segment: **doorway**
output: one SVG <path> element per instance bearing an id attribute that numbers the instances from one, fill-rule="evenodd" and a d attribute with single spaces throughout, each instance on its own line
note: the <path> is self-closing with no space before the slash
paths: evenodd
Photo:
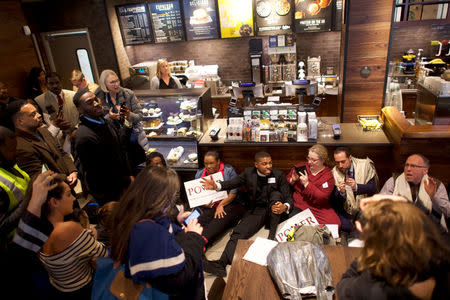
<path id="1" fill-rule="evenodd" d="M 89 33 L 87 28 L 49 32 L 41 33 L 45 51 L 47 56 L 51 71 L 57 72 L 62 78 L 62 84 L 64 89 L 72 90 L 72 85 L 70 81 L 70 75 L 73 69 L 77 69 L 81 70 L 86 78 L 92 82 L 98 82 L 98 71 L 92 46 L 90 39 Z"/>

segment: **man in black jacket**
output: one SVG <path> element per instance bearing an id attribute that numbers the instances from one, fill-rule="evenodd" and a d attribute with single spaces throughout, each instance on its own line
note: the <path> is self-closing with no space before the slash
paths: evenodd
<path id="1" fill-rule="evenodd" d="M 204 185 L 206 189 L 223 190 L 230 190 L 245 185 L 247 190 L 247 211 L 240 222 L 234 229 L 222 255 L 218 261 L 204 261 L 204 270 L 209 273 L 222 277 L 226 276 L 226 265 L 231 263 L 237 243 L 238 239 L 247 239 L 257 232 L 268 220 L 270 224 L 269 239 L 275 239 L 276 229 L 282 213 L 288 213 L 293 204 L 290 188 L 282 171 L 272 169 L 272 160 L 270 154 L 263 152 L 258 152 L 255 156 L 255 166 L 247 168 L 238 177 L 219 183 L 214 182 L 212 179 L 204 178 Z"/>
<path id="2" fill-rule="evenodd" d="M 124 127 L 121 132 L 113 125 L 111 121 L 103 118 L 103 109 L 98 98 L 91 92 L 85 89 L 81 89 L 75 94 L 73 101 L 81 116 L 78 130 L 75 141 L 76 157 L 80 163 L 80 173 L 82 174 L 89 191 L 100 206 L 111 201 L 118 201 L 120 197 L 129 184 L 132 178 L 131 169 L 129 165 L 125 149 L 127 140 L 132 129 Z M 126 110 L 123 117 L 127 118 Z"/>

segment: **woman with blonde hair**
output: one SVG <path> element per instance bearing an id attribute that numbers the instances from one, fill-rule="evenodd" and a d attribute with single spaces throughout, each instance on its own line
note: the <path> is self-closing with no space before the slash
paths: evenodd
<path id="1" fill-rule="evenodd" d="M 319 224 L 334 224 L 341 225 L 340 220 L 336 213 L 330 205 L 330 199 L 334 186 L 334 179 L 331 170 L 328 166 L 328 150 L 322 145 L 316 144 L 308 149 L 307 162 L 301 162 L 294 166 L 288 174 L 287 179 L 293 190 L 294 207 L 290 214 L 290 217 L 304 210 L 309 208 Z"/>
<path id="2" fill-rule="evenodd" d="M 157 67 L 156 76 L 153 77 L 151 81 L 151 88 L 152 90 L 161 89 L 181 89 L 182 87 L 181 83 L 180 82 L 176 77 L 171 75 L 170 67 L 169 66 L 167 61 L 165 60 L 158 60 L 157 65 Z"/>
<path id="3" fill-rule="evenodd" d="M 355 260 L 344 274 L 337 286 L 339 299 L 448 299 L 450 295 L 450 247 L 446 245 L 433 221 L 419 209 L 410 203 L 387 200 L 368 202 L 362 209 L 362 218 L 356 222 L 358 228 L 362 233 L 365 244 L 359 257 Z"/>
<path id="4" fill-rule="evenodd" d="M 129 89 L 121 87 L 119 78 L 115 72 L 107 69 L 102 71 L 99 81 L 100 88 L 96 91 L 95 95 L 100 99 L 105 113 L 105 117 L 113 120 L 116 127 L 120 129 L 126 124 L 131 123 L 133 130 L 130 138 L 130 142 L 127 146 L 128 158 L 134 174 L 137 174 L 140 170 L 139 165 L 145 162 L 145 153 L 150 147 L 141 123 L 142 117 L 142 112 L 141 107 L 133 91 Z"/>
<path id="5" fill-rule="evenodd" d="M 164 167 L 147 167 L 138 174 L 136 178 L 113 212 L 111 248 L 111 256 L 114 261 L 124 264 L 126 275 L 131 277 L 135 282 L 149 282 L 152 286 L 165 293 L 183 299 L 204 299 L 204 287 L 201 260 L 205 242 L 201 235 L 203 229 L 196 219 L 191 219 L 186 226 L 182 226 L 183 222 L 190 213 L 186 213 L 181 209 L 177 216 L 172 218 L 176 209 L 175 200 L 180 185 L 177 173 L 172 169 Z"/>

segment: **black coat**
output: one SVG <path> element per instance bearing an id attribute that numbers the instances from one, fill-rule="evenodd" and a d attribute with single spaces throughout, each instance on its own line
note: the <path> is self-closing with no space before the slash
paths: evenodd
<path id="1" fill-rule="evenodd" d="M 77 159 L 80 164 L 79 169 L 92 196 L 98 201 L 100 205 L 110 201 L 118 201 L 124 189 L 128 187 L 130 180 L 131 170 L 128 161 L 125 143 L 129 137 L 131 130 L 124 128 L 120 131 L 114 126 L 110 120 L 104 120 L 105 124 L 99 124 L 89 121 L 85 118 L 81 117 L 75 143 Z"/>
<path id="2" fill-rule="evenodd" d="M 256 167 L 248 167 L 238 176 L 233 179 L 221 182 L 221 190 L 229 190 L 245 186 L 246 188 L 248 202 L 246 206 L 251 209 L 255 207 L 255 201 L 258 195 L 256 195 L 257 189 L 257 180 L 258 176 Z M 275 178 L 275 183 L 269 183 L 263 187 L 262 192 L 261 199 L 269 205 L 272 192 L 277 191 L 281 193 L 281 202 L 289 204 L 292 209 L 293 205 L 293 200 L 289 185 L 283 172 L 274 168 L 268 178 Z"/>

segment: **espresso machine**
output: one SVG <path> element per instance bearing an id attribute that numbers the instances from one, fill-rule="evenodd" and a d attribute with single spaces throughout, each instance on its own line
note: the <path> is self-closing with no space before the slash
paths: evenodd
<path id="1" fill-rule="evenodd" d="M 277 47 L 269 47 L 268 52 L 270 60 L 269 71 L 269 85 L 272 87 L 282 86 L 285 81 L 291 81 L 297 79 L 297 70 L 296 45 L 295 42 L 293 46 Z"/>

